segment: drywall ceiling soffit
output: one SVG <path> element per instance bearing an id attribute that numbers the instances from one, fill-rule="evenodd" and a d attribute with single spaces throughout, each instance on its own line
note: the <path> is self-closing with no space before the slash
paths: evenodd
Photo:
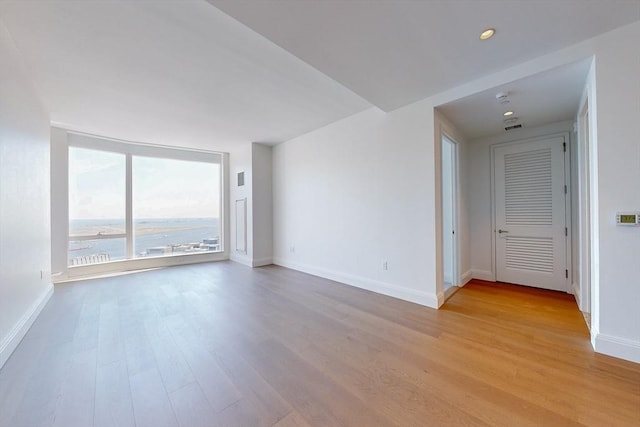
<path id="1" fill-rule="evenodd" d="M 273 143 L 284 141 L 371 107 L 369 103 L 351 91 L 203 0 L 191 1 L 0 1 L 0 19 L 10 32 L 29 69 L 54 122 L 82 131 L 127 140 L 228 151 L 236 144 L 254 141 Z"/>
<path id="2" fill-rule="evenodd" d="M 446 117 L 467 140 L 482 138 L 505 133 L 504 112 L 513 111 L 518 123 L 523 124 L 524 128 L 531 128 L 551 123 L 575 119 L 592 60 L 590 58 L 553 69 L 468 96 L 437 107 L 440 112 Z M 509 104 L 504 105 L 495 100 L 497 93 L 508 93 Z"/>
<path id="3" fill-rule="evenodd" d="M 313 0 L 301 1 L 281 0 L 207 0 L 213 5 L 243 23 L 384 110 L 389 111 L 456 86 L 567 46 L 640 19 L 640 0 L 468 0 L 446 1 L 360 0 L 331 1 Z M 497 28 L 496 36 L 485 43 L 479 40 L 479 33 L 487 27 Z"/>

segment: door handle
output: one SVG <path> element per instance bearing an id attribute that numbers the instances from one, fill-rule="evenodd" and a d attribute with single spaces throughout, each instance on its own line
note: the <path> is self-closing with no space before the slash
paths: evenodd
<path id="1" fill-rule="evenodd" d="M 498 232 L 499 234 L 508 233 L 510 232 L 507 230 L 505 230 L 499 229 Z"/>

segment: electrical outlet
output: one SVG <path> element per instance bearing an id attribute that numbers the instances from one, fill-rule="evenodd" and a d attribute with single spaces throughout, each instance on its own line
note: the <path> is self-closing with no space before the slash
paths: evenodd
<path id="1" fill-rule="evenodd" d="M 293 245 L 290 246 L 290 251 L 291 253 L 295 253 L 295 246 Z"/>
<path id="2" fill-rule="evenodd" d="M 388 261 L 383 261 L 382 264 L 382 269 L 386 271 L 386 270 L 390 269 L 388 267 Z"/>

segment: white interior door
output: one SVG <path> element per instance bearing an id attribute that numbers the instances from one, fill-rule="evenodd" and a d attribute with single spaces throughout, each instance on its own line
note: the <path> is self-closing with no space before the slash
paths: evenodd
<path id="1" fill-rule="evenodd" d="M 510 144 L 494 148 L 494 171 L 495 219 L 496 277 L 498 281 L 561 291 L 567 291 L 566 240 L 564 146 L 564 137 L 560 136 L 523 143 Z"/>

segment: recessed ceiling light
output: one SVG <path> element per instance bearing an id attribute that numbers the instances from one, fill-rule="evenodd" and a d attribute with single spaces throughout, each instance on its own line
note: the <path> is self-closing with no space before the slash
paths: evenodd
<path id="1" fill-rule="evenodd" d="M 514 114 L 514 112 L 512 111 L 506 111 L 506 112 L 502 114 L 505 116 L 510 116 Z"/>
<path id="2" fill-rule="evenodd" d="M 492 37 L 495 33 L 495 29 L 492 28 L 488 28 L 490 29 L 487 29 L 480 34 L 480 39 L 482 40 L 486 40 Z"/>

